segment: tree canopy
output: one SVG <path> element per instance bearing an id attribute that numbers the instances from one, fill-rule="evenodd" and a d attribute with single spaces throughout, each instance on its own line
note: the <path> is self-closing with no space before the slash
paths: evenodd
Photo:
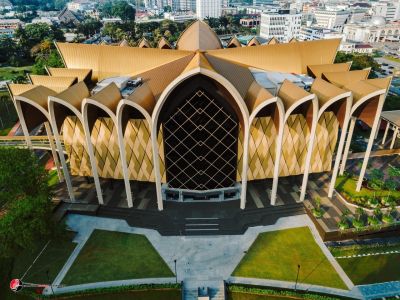
<path id="1" fill-rule="evenodd" d="M 371 67 L 372 71 L 373 72 L 370 72 L 369 78 L 375 78 L 378 76 L 374 73 L 380 71 L 380 67 L 378 63 L 375 61 L 373 57 L 365 54 L 355 54 L 347 53 L 339 51 L 336 56 L 335 61 L 335 63 L 339 63 L 348 62 L 352 61 L 351 70 L 360 70 Z"/>
<path id="2" fill-rule="evenodd" d="M 7 148 L 0 147 L 0 152 L 0 253 L 0 257 L 15 257 L 19 251 L 30 247 L 40 238 L 48 237 L 53 229 L 51 218 L 51 202 L 50 191 L 47 183 L 48 175 L 43 166 L 40 165 L 38 160 L 34 153 L 27 149 Z"/>

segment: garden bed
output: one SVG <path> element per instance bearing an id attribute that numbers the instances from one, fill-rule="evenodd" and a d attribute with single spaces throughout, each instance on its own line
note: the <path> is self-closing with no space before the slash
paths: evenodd
<path id="1" fill-rule="evenodd" d="M 346 176 L 339 176 L 336 181 L 336 190 L 344 200 L 350 204 L 372 210 L 377 207 L 382 208 L 389 208 L 392 206 L 400 206 L 400 191 L 396 190 L 382 189 L 374 189 L 370 188 L 364 184 L 359 193 L 356 191 L 357 179 L 356 179 L 348 175 Z"/>

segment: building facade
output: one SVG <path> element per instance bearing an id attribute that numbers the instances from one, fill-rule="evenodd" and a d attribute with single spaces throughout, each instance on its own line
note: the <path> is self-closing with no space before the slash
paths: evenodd
<path id="1" fill-rule="evenodd" d="M 391 78 L 368 79 L 369 70 L 349 71 L 350 63 L 332 64 L 340 43 L 338 39 L 241 47 L 240 43 L 231 42 L 231 48 L 224 48 L 216 34 L 203 22 L 197 21 L 185 30 L 178 41 L 175 49 L 158 48 L 59 43 L 55 44 L 67 68 L 48 68 L 48 76 L 30 75 L 30 84 L 10 84 L 9 89 L 17 110 L 27 145 L 32 148 L 31 132 L 44 123 L 51 145 L 54 137 L 53 153 L 59 153 L 60 166 L 56 155 L 56 165 L 63 173 L 71 200 L 76 202 L 72 178 L 86 176 L 93 177 L 98 202 L 103 205 L 108 204 L 103 197 L 101 180 L 121 180 L 124 184 L 128 208 L 133 206 L 134 197 L 131 182 L 141 182 L 153 185 L 158 208 L 162 210 L 165 201 L 218 201 L 237 200 L 243 210 L 246 206 L 247 182 L 258 180 L 264 184 L 269 180 L 271 184 L 270 203 L 275 206 L 280 177 L 297 176 L 302 180 L 297 200 L 302 201 L 306 196 L 308 177 L 311 172 L 331 172 L 330 197 L 338 174 L 344 171 L 352 130 L 357 119 L 361 119 L 372 128 L 371 137 L 375 136 L 380 113 Z M 360 177 L 362 183 L 368 159 L 366 155 Z M 372 142 L 365 152 L 370 153 Z"/>
<path id="2" fill-rule="evenodd" d="M 208 17 L 217 18 L 219 18 L 222 14 L 223 1 L 221 0 L 196 0 L 196 12 L 198 19 L 202 20 Z"/>
<path id="3" fill-rule="evenodd" d="M 269 39 L 274 37 L 281 42 L 288 42 L 293 38 L 298 39 L 300 34 L 302 16 L 294 11 L 292 10 L 280 10 L 276 13 L 265 13 L 261 14 L 260 32 L 260 36 L 266 39 Z"/>
<path id="4" fill-rule="evenodd" d="M 391 41 L 399 41 L 400 35 L 400 21 L 386 23 L 385 19 L 382 17 L 373 17 L 370 21 L 366 22 L 351 24 L 345 24 L 343 32 L 346 37 L 346 40 L 355 42 L 366 43 L 382 42 Z"/>
<path id="5" fill-rule="evenodd" d="M 314 14 L 316 22 L 316 26 L 319 27 L 323 28 L 336 30 L 340 32 L 343 30 L 344 25 L 348 19 L 350 14 L 348 11 L 344 10 L 316 10 Z"/>

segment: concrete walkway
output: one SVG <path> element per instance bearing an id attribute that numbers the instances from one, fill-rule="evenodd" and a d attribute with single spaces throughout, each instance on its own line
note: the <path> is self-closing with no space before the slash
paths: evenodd
<path id="1" fill-rule="evenodd" d="M 309 227 L 316 241 L 320 247 L 349 289 L 355 287 L 333 257 L 319 236 L 311 220 L 305 215 L 283 218 L 279 219 L 275 225 L 269 226 L 261 226 L 249 228 L 245 234 L 228 236 L 162 236 L 155 230 L 131 227 L 123 220 L 103 218 L 80 215 L 68 215 L 66 220 L 68 227 L 77 232 L 75 239 L 78 245 L 56 278 L 53 284 L 59 286 L 79 253 L 90 236 L 93 230 L 97 229 L 147 235 L 146 236 L 172 270 L 174 270 L 174 260 L 177 259 L 177 275 L 178 281 L 212 281 L 216 282 L 225 280 L 229 277 L 259 233 L 305 226 Z M 119 281 L 121 282 L 98 283 L 94 284 L 68 287 L 68 291 L 80 290 L 82 286 L 89 288 L 112 286 L 125 283 L 129 281 Z M 55 287 L 55 293 L 64 292 L 67 287 Z M 157 283 L 157 279 L 148 278 L 145 282 L 150 283 Z"/>

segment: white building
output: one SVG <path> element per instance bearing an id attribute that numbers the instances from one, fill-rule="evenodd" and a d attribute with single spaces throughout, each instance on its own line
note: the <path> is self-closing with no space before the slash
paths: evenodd
<path id="1" fill-rule="evenodd" d="M 196 15 L 192 13 L 166 13 L 168 12 L 164 13 L 164 18 L 175 22 L 184 22 L 196 19 Z"/>
<path id="2" fill-rule="evenodd" d="M 68 2 L 67 5 L 67 9 L 74 12 L 80 11 L 84 11 L 94 9 L 95 5 L 95 3 L 91 1 L 85 0 L 73 0 L 75 1 Z"/>
<path id="3" fill-rule="evenodd" d="M 277 13 L 265 13 L 261 14 L 260 36 L 266 39 L 269 39 L 274 37 L 281 42 L 287 42 L 293 38 L 298 39 L 300 34 L 302 16 L 294 11 L 286 10 L 281 10 Z"/>
<path id="4" fill-rule="evenodd" d="M 400 0 L 396 0 L 392 1 L 381 1 L 373 3 L 372 6 L 371 12 L 372 16 L 378 16 L 383 17 L 388 21 L 395 21 L 400 19 Z"/>
<path id="5" fill-rule="evenodd" d="M 313 40 L 330 39 L 334 39 L 338 38 L 342 39 L 344 36 L 343 34 L 337 31 L 330 29 L 315 27 L 302 27 L 300 32 L 299 39 L 299 40 L 306 41 Z"/>
<path id="6" fill-rule="evenodd" d="M 378 42 L 395 41 L 393 42 L 399 41 L 400 35 L 400 21 L 386 23 L 385 18 L 374 16 L 369 22 L 365 22 L 354 24 L 345 24 L 343 32 L 347 41 L 350 41 L 364 43 L 371 43 Z"/>
<path id="7" fill-rule="evenodd" d="M 198 19 L 202 20 L 208 17 L 219 18 L 222 14 L 222 10 L 223 0 L 197 0 L 196 3 L 196 12 Z"/>
<path id="8" fill-rule="evenodd" d="M 12 10 L 13 8 L 13 7 L 12 3 L 8 0 L 0 0 L 0 10 Z"/>
<path id="9" fill-rule="evenodd" d="M 362 44 L 349 42 L 345 42 L 340 44 L 339 50 L 348 53 L 353 53 L 368 54 L 368 55 L 372 54 L 374 48 L 369 44 Z"/>
<path id="10" fill-rule="evenodd" d="M 349 11 L 341 10 L 342 11 L 328 10 L 316 10 L 315 13 L 316 26 L 318 27 L 337 30 L 341 32 L 343 29 L 344 24 L 345 24 L 349 17 L 350 13 Z"/>

